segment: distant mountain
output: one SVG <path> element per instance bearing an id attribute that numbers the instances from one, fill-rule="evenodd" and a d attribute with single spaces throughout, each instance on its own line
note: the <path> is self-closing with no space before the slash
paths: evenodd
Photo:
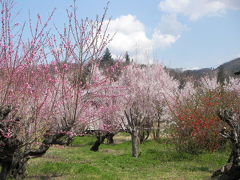
<path id="1" fill-rule="evenodd" d="M 217 71 L 220 67 L 221 66 L 222 66 L 225 72 L 231 76 L 233 76 L 235 72 L 239 72 L 240 70 L 240 58 L 237 58 L 228 62 L 224 63 L 217 68 L 216 69 Z"/>
<path id="2" fill-rule="evenodd" d="M 201 68 L 203 69 L 193 70 L 189 70 L 183 71 L 182 75 L 183 74 L 185 76 L 192 76 L 197 79 L 203 77 L 201 76 L 209 75 L 213 73 L 213 68 Z"/>
<path id="3" fill-rule="evenodd" d="M 170 74 L 171 75 L 176 79 L 181 80 L 179 81 L 184 81 L 189 78 L 193 78 L 193 79 L 197 80 L 206 75 L 213 75 L 217 73 L 221 67 L 223 68 L 224 72 L 226 75 L 238 77 L 238 76 L 237 76 L 233 74 L 240 71 L 240 58 L 237 58 L 222 64 L 216 68 L 205 68 L 194 70 L 189 70 L 175 69 L 167 68 Z M 240 74 L 239 77 L 240 78 Z"/>

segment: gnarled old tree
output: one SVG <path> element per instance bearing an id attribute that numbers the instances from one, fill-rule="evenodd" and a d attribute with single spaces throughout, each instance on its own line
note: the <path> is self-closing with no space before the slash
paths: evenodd
<path id="1" fill-rule="evenodd" d="M 14 178 L 23 177 L 27 160 L 32 156 L 41 154 L 42 146 L 40 145 L 42 140 L 47 128 L 52 124 L 53 116 L 52 111 L 55 105 L 55 96 L 52 95 L 55 88 L 54 77 L 49 70 L 49 66 L 46 65 L 47 60 L 46 49 L 44 48 L 47 44 L 48 34 L 47 25 L 52 15 L 51 15 L 46 22 L 41 21 L 39 16 L 35 28 L 31 25 L 32 37 L 26 42 L 23 41 L 23 34 L 25 25 L 21 26 L 17 23 L 13 23 L 11 14 L 14 4 L 13 0 L 0 0 L 1 10 L 1 15 L 0 54 L 0 69 L 1 73 L 0 80 L 0 127 L 0 163 L 2 167 L 0 177 L 0 179 L 6 179 L 9 174 Z"/>
<path id="2" fill-rule="evenodd" d="M 144 128 L 146 126 L 144 126 L 147 122 L 147 113 L 143 112 L 137 107 L 135 106 L 134 108 L 134 106 L 128 110 L 126 110 L 124 111 L 125 117 L 127 121 L 124 127 L 126 127 L 126 131 L 130 134 L 131 134 L 132 146 L 132 156 L 134 157 L 138 157 L 140 154 L 140 133 Z M 124 119 L 123 122 L 124 124 Z"/>
<path id="3" fill-rule="evenodd" d="M 220 110 L 218 114 L 221 120 L 222 120 L 227 123 L 230 129 L 225 128 L 221 131 L 221 135 L 227 139 L 231 142 L 231 153 L 229 158 L 227 164 L 220 169 L 214 172 L 212 176 L 212 178 L 216 179 L 225 180 L 238 180 L 240 177 L 240 115 L 237 113 L 233 112 L 233 110 Z"/>
<path id="4" fill-rule="evenodd" d="M 65 136 L 83 134 L 86 129 L 88 123 L 94 121 L 98 120 L 98 118 L 103 112 L 108 110 L 101 103 L 101 99 L 105 98 L 101 93 L 106 87 L 110 86 L 110 80 L 100 72 L 98 65 L 103 53 L 103 51 L 111 39 L 107 32 L 108 25 L 110 21 L 105 20 L 107 9 L 106 7 L 103 14 L 101 17 L 98 16 L 93 20 L 87 18 L 83 20 L 79 20 L 77 17 L 77 10 L 76 3 L 74 0 L 74 5 L 71 9 L 67 11 L 68 18 L 69 20 L 67 25 L 61 33 L 57 28 L 60 41 L 58 44 L 57 38 L 53 36 L 50 47 L 54 60 L 53 64 L 60 68 L 56 69 L 58 76 L 58 86 L 60 87 L 58 99 L 57 115 L 58 119 L 56 123 L 60 127 L 69 126 L 69 131 Z M 96 99 L 99 100 L 98 107 L 95 107 L 95 103 Z M 64 117 L 64 121 L 60 120 Z M 64 65 L 62 69 L 62 64 Z"/>
<path id="5" fill-rule="evenodd" d="M 0 56 L 0 158 L 1 170 L 0 179 L 3 180 L 10 176 L 14 178 L 23 178 L 26 168 L 27 161 L 32 157 L 37 157 L 43 155 L 49 148 L 53 144 L 63 144 L 68 143 L 71 138 L 84 128 L 87 122 L 92 119 L 103 113 L 103 108 L 96 110 L 92 108 L 92 103 L 95 98 L 100 97 L 98 93 L 103 85 L 107 87 L 108 81 L 103 76 L 99 77 L 98 74 L 92 75 L 97 69 L 95 65 L 91 68 L 89 80 L 82 82 L 83 70 L 87 62 L 93 61 L 99 59 L 102 55 L 102 51 L 110 40 L 106 33 L 108 23 L 104 21 L 106 10 L 103 16 L 94 20 L 87 19 L 81 21 L 77 19 L 76 12 L 77 9 L 75 5 L 68 11 L 69 23 L 68 27 L 65 27 L 63 33 L 59 33 L 59 39 L 54 35 L 50 35 L 47 27 L 53 14 L 44 23 L 39 15 L 36 23 L 29 22 L 31 36 L 26 43 L 24 40 L 25 25 L 21 25 L 12 21 L 12 9 L 14 4 L 13 0 L 0 0 L 1 10 Z M 49 59 L 54 59 L 51 65 L 48 63 Z M 35 28 L 32 24 L 36 24 Z"/>
<path id="6" fill-rule="evenodd" d="M 104 141 L 106 139 L 107 139 L 109 144 L 113 144 L 113 136 L 118 133 L 121 129 L 120 122 L 120 114 L 122 107 L 120 103 L 117 102 L 118 98 L 125 96 L 125 89 L 124 87 L 120 87 L 117 83 L 111 82 L 111 86 L 108 86 L 102 87 L 102 90 L 99 95 L 101 94 L 100 98 L 95 98 L 94 101 L 95 107 L 97 111 L 99 108 L 104 110 L 102 114 L 99 114 L 98 118 L 94 121 L 91 121 L 91 123 L 89 123 L 88 128 L 97 138 L 96 142 L 94 144 L 91 148 L 92 151 L 98 151 L 99 147 Z M 98 106 L 101 105 L 100 107 Z"/>
<path id="7" fill-rule="evenodd" d="M 173 97 L 173 93 L 178 91 L 178 85 L 177 81 L 173 80 L 160 64 L 156 64 L 143 67 L 136 65 L 129 65 L 120 78 L 119 77 L 118 83 L 122 86 L 126 87 L 127 92 L 125 96 L 118 98 L 118 103 L 122 105 L 123 112 L 122 113 L 122 129 L 126 129 L 130 133 L 132 137 L 132 154 L 134 157 L 138 157 L 140 152 L 139 147 L 140 139 L 144 140 L 147 136 L 148 132 L 151 131 L 155 122 L 160 122 L 157 128 L 161 129 L 160 128 L 161 115 L 163 117 L 167 112 L 166 101 L 171 101 L 171 97 Z"/>
<path id="8" fill-rule="evenodd" d="M 101 99 L 97 99 L 97 98 L 93 101 L 96 107 L 96 109 L 99 109 L 99 104 L 101 104 L 103 109 L 103 107 L 108 110 L 103 113 L 102 115 L 98 116 L 98 120 L 89 124 L 88 128 L 88 132 L 89 132 L 93 135 L 95 135 L 97 139 L 93 145 L 90 149 L 91 151 L 95 151 L 95 152 L 99 150 L 99 146 L 103 143 L 106 138 L 109 145 L 114 143 L 114 139 L 113 138 L 118 132 L 123 131 L 124 131 L 121 127 L 120 113 L 122 108 L 123 108 L 121 103 L 118 103 L 118 99 L 125 96 L 126 94 L 126 87 L 120 86 L 122 85 L 118 83 L 118 78 L 119 78 L 122 72 L 124 72 L 126 66 L 124 62 L 119 61 L 115 61 L 114 64 L 109 64 L 108 66 L 104 66 L 99 69 L 104 76 L 110 80 L 110 85 L 103 88 L 101 92 L 100 93 L 102 98 Z"/>
<path id="9" fill-rule="evenodd" d="M 113 137 L 115 134 L 116 133 L 112 133 L 107 131 L 97 130 L 95 130 L 90 133 L 95 136 L 96 136 L 97 139 L 90 149 L 91 151 L 95 151 L 95 152 L 99 150 L 99 146 L 103 143 L 105 139 L 107 139 L 109 144 L 113 144 L 114 142 Z"/>

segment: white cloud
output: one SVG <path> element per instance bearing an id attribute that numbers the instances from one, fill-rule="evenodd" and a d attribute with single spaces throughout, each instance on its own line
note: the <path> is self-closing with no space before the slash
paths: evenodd
<path id="1" fill-rule="evenodd" d="M 240 0 L 222 0 L 223 3 L 225 3 L 226 7 L 232 9 L 240 10 Z"/>
<path id="2" fill-rule="evenodd" d="M 189 30 L 189 28 L 185 25 L 178 21 L 177 16 L 176 14 L 166 14 L 161 17 L 161 21 L 159 27 L 160 30 L 161 28 L 161 32 L 164 33 L 176 34 L 177 35 L 183 32 L 184 31 Z"/>
<path id="3" fill-rule="evenodd" d="M 161 10 L 166 12 L 169 13 L 182 14 L 189 17 L 190 20 L 197 20 L 202 17 L 207 16 L 211 16 L 220 15 L 225 12 L 226 6 L 226 4 L 221 0 L 165 0 L 160 2 L 159 6 Z"/>
<path id="4" fill-rule="evenodd" d="M 160 29 L 156 28 L 154 32 L 150 38 L 147 36 L 144 24 L 140 21 L 134 16 L 130 14 L 131 15 L 121 16 L 118 18 L 111 20 L 108 30 L 109 33 L 112 34 L 116 33 L 112 41 L 110 42 L 109 47 L 113 54 L 124 54 L 127 50 L 131 56 L 135 60 L 142 63 L 153 63 L 153 55 L 155 50 L 159 48 L 165 48 L 170 46 L 175 43 L 180 36 L 169 34 L 165 34 L 161 33 Z"/>
<path id="5" fill-rule="evenodd" d="M 189 70 L 198 70 L 202 68 L 198 67 L 193 67 L 191 68 L 185 68 L 184 71 Z"/>
<path id="6" fill-rule="evenodd" d="M 197 20 L 205 16 L 212 16 L 221 15 L 227 11 L 225 10 L 231 9 L 240 10 L 240 0 L 162 0 L 159 4 L 159 8 L 163 11 L 168 13 L 181 14 L 188 16 L 190 20 Z"/>

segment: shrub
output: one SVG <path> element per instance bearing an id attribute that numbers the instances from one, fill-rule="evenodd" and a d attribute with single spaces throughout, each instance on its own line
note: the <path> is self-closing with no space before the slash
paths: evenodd
<path id="1" fill-rule="evenodd" d="M 195 94 L 180 102 L 178 102 L 174 112 L 175 123 L 173 126 L 172 137 L 178 151 L 182 151 L 192 153 L 198 153 L 205 150 L 210 151 L 215 151 L 223 147 L 226 141 L 218 134 L 225 125 L 219 118 L 217 115 L 217 111 L 221 108 L 225 108 L 229 107 L 237 109 L 239 104 L 239 98 L 237 94 L 233 92 L 228 91 L 224 91 L 223 88 L 214 89 L 214 90 L 202 90 L 204 89 L 198 90 Z"/>

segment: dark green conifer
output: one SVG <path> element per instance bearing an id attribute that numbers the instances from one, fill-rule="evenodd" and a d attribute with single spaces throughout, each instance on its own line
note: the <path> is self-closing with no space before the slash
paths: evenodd
<path id="1" fill-rule="evenodd" d="M 125 61 L 127 65 L 130 64 L 130 58 L 128 52 L 126 52 L 125 57 Z"/>
<path id="2" fill-rule="evenodd" d="M 100 66 L 104 68 L 107 67 L 112 66 L 114 63 L 114 61 L 111 54 L 110 50 L 107 48 L 106 49 L 102 58 L 100 61 Z"/>

